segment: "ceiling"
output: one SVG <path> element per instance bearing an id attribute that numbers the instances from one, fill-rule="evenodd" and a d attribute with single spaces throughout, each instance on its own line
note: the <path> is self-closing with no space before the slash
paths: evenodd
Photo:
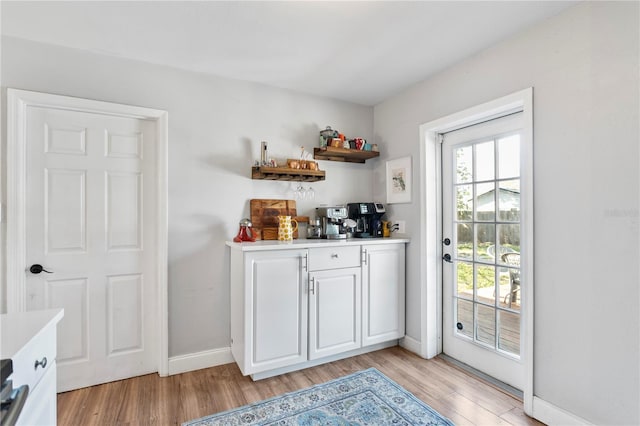
<path id="1" fill-rule="evenodd" d="M 1 1 L 2 34 L 42 42 L 258 83 L 366 105 L 375 105 L 390 96 L 555 14 L 576 3 L 572 1 L 426 1 L 419 2 L 381 1 L 288 1 L 230 2 L 116 1 L 105 2 L 85 1 L 57 2 Z"/>

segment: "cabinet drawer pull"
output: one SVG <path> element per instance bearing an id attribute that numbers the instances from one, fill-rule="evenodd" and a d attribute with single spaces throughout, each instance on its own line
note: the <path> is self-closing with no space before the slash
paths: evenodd
<path id="1" fill-rule="evenodd" d="M 364 249 L 362 251 L 362 263 L 365 265 L 367 265 L 367 251 L 368 250 Z"/>
<path id="2" fill-rule="evenodd" d="M 308 253 L 305 253 L 304 256 L 304 263 L 303 267 L 304 271 L 308 271 Z"/>
<path id="3" fill-rule="evenodd" d="M 315 279 L 313 276 L 310 280 L 309 287 L 309 293 L 313 295 L 315 295 Z"/>
<path id="4" fill-rule="evenodd" d="M 47 358 L 43 356 L 42 360 L 38 361 L 38 360 L 35 361 L 34 370 L 37 370 L 38 366 L 41 366 L 43 369 L 46 368 L 47 362 Z"/>
<path id="5" fill-rule="evenodd" d="M 340 256 L 336 253 L 332 253 L 331 256 L 331 258 L 337 258 Z"/>

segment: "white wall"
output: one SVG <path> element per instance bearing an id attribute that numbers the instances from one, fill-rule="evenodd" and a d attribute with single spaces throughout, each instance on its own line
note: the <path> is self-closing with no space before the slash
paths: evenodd
<path id="1" fill-rule="evenodd" d="M 419 163 L 419 125 L 528 87 L 534 87 L 535 327 L 534 394 L 552 404 L 595 424 L 640 424 L 640 398 L 639 235 L 639 116 L 639 48 L 639 3 L 582 3 L 535 27 L 417 85 L 375 107 L 374 128 L 376 142 L 391 145 L 392 156 L 413 155 L 414 167 Z M 407 333 L 419 341 L 421 328 L 420 320 L 419 243 L 408 248 Z M 412 203 L 390 207 L 390 215 L 407 220 L 408 232 L 419 236 L 418 186 Z M 384 173 L 382 161 L 374 172 L 379 179 Z M 420 176 L 414 169 L 414 183 Z"/>
<path id="2" fill-rule="evenodd" d="M 292 183 L 250 180 L 250 166 L 259 156 L 260 141 L 267 140 L 270 154 L 282 158 L 298 156 L 300 144 L 310 151 L 317 146 L 320 128 L 330 125 L 348 135 L 372 140 L 373 108 L 304 95 L 260 85 L 213 77 L 149 64 L 10 38 L 2 38 L 2 89 L 4 107 L 8 87 L 163 109 L 169 112 L 169 325 L 170 357 L 229 346 L 229 307 L 228 254 L 223 243 L 236 235 L 240 218 L 249 217 L 249 200 L 253 198 L 292 198 Z M 378 159 L 362 164 L 350 164 L 322 161 L 319 166 L 326 171 L 326 181 L 312 184 L 317 194 L 315 201 L 298 201 L 298 214 L 314 215 L 316 205 L 371 200 L 372 193 L 371 172 Z M 3 133 L 3 153 L 7 145 Z"/>

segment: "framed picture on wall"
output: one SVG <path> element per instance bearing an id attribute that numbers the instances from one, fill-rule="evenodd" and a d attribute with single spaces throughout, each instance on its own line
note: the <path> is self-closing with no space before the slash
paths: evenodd
<path id="1" fill-rule="evenodd" d="M 408 156 L 392 160 L 386 161 L 386 184 L 387 204 L 400 203 L 407 203 L 411 202 L 412 186 L 412 158 Z"/>

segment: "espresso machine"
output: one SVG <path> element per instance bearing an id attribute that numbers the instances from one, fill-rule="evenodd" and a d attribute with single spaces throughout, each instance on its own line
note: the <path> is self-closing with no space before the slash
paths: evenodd
<path id="1" fill-rule="evenodd" d="M 353 236 L 356 238 L 378 238 L 383 237 L 382 222 L 382 217 L 386 211 L 384 205 L 381 203 L 349 203 L 347 206 L 349 219 L 356 221 L 356 228 Z"/>
<path id="2" fill-rule="evenodd" d="M 321 237 L 328 239 L 346 239 L 347 235 L 344 227 L 343 222 L 348 216 L 346 207 L 342 206 L 335 206 L 333 207 L 320 207 L 316 208 L 316 217 L 320 219 L 321 225 Z"/>

